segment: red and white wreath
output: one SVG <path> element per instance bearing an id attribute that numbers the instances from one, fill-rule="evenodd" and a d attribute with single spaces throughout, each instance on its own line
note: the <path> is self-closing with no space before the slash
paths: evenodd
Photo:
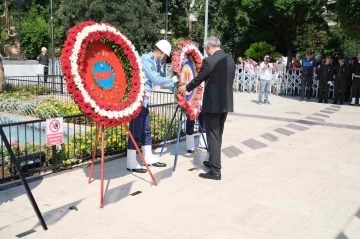
<path id="1" fill-rule="evenodd" d="M 140 113 L 145 93 L 144 78 L 140 57 L 135 48 L 129 40 L 115 28 L 109 24 L 103 23 L 90 22 L 84 22 L 70 29 L 62 50 L 62 54 L 60 58 L 67 85 L 67 89 L 84 114 L 100 124 L 110 127 L 129 122 Z"/>
<path id="2" fill-rule="evenodd" d="M 202 65 L 203 56 L 195 45 L 188 41 L 181 41 L 178 45 L 178 51 L 173 51 L 172 64 L 173 70 L 176 75 L 180 78 L 179 86 L 185 85 L 191 81 L 199 72 Z M 191 120 L 195 120 L 198 116 L 201 111 L 203 92 L 203 84 L 198 87 L 192 91 L 184 94 L 177 93 L 178 102 L 179 106 L 186 110 Z"/>

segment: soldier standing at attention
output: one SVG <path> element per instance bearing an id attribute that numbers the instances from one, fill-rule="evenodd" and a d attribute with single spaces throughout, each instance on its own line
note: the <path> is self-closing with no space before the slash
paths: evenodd
<path id="1" fill-rule="evenodd" d="M 42 52 L 37 58 L 37 59 L 39 63 L 39 64 L 44 66 L 44 82 L 47 82 L 48 74 L 49 57 L 46 55 L 47 49 L 44 47 L 43 46 L 41 50 Z"/>
<path id="2" fill-rule="evenodd" d="M 352 98 L 351 105 L 354 105 L 356 102 L 356 98 L 359 98 L 360 90 L 360 52 L 357 57 L 357 61 L 354 62 L 353 67 L 353 72 L 352 89 Z M 360 102 L 359 103 L 360 105 Z"/>
<path id="3" fill-rule="evenodd" d="M 334 69 L 333 65 L 330 64 L 331 60 L 331 56 L 327 56 L 325 64 L 321 64 L 318 71 L 317 79 L 319 87 L 319 98 L 318 103 L 322 103 L 324 99 L 324 103 L 328 103 L 328 99 L 329 87 L 332 83 L 334 74 Z"/>
<path id="4" fill-rule="evenodd" d="M 345 96 L 345 91 L 348 75 L 349 77 L 349 71 L 348 67 L 345 63 L 344 57 L 340 56 L 338 62 L 339 60 L 339 64 L 335 66 L 335 77 L 334 96 L 334 100 L 333 104 L 337 104 L 338 100 L 338 94 L 340 88 L 340 105 L 343 105 L 344 100 Z"/>

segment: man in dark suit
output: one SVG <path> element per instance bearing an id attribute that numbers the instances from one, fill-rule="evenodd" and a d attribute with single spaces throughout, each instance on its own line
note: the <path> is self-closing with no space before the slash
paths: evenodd
<path id="1" fill-rule="evenodd" d="M 179 92 L 183 94 L 187 91 L 189 92 L 200 85 L 205 80 L 205 89 L 203 99 L 202 113 L 204 114 L 206 133 L 209 152 L 209 161 L 204 162 L 204 166 L 211 168 L 209 172 L 198 175 L 203 178 L 210 179 L 221 180 L 221 148 L 223 131 L 228 112 L 233 112 L 233 91 L 232 87 L 235 76 L 235 63 L 231 56 L 230 56 L 220 49 L 221 44 L 218 38 L 212 36 L 207 38 L 204 44 L 208 57 L 203 60 L 199 74 L 190 82 L 185 86 L 179 87 Z"/>

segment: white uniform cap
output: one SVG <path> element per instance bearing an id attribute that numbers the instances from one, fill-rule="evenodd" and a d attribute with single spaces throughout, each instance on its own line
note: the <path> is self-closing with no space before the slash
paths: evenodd
<path id="1" fill-rule="evenodd" d="M 47 50 L 44 46 L 43 48 L 42 46 L 41 51 L 47 51 Z"/>

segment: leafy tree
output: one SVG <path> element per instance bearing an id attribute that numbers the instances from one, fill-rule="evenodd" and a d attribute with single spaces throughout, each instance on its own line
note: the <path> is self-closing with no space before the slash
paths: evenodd
<path id="1" fill-rule="evenodd" d="M 70 0 L 62 0 L 59 10 L 56 12 L 57 24 L 61 26 L 65 34 L 63 35 L 62 40 L 65 39 L 67 30 L 82 21 L 91 20 L 98 22 L 108 22 L 120 30 L 123 34 L 128 36 L 140 53 L 153 49 L 154 43 L 161 37 L 160 33 L 160 29 L 163 28 L 164 20 L 159 11 L 161 5 L 161 1 L 127 0 L 121 2 L 121 4 L 116 0 L 80 0 L 76 1 Z"/>
<path id="2" fill-rule="evenodd" d="M 41 47 L 45 46 L 50 50 L 51 40 L 50 17 L 50 6 L 49 1 L 45 0 L 34 0 L 28 1 L 22 0 L 20 16 L 21 16 L 21 45 L 22 51 L 25 57 L 29 59 L 34 59 L 40 52 Z M 8 1 L 9 5 L 9 10 L 12 17 L 13 15 L 13 25 L 16 29 L 16 33 L 19 34 L 19 31 L 17 18 L 18 14 L 17 10 L 16 1 Z M 60 30 L 55 25 L 54 32 L 55 46 L 60 44 L 58 40 L 61 34 Z M 5 29 L 2 28 L 1 39 L 4 39 L 5 35 Z M 54 9 L 56 10 L 57 7 L 56 2 L 58 1 L 54 1 Z"/>
<path id="3" fill-rule="evenodd" d="M 258 42 L 251 44 L 249 49 L 246 50 L 245 55 L 252 58 L 253 59 L 258 62 L 262 61 L 265 55 L 268 55 L 275 58 L 276 58 L 282 55 L 274 50 L 276 50 L 276 47 L 265 42 Z"/>
<path id="4" fill-rule="evenodd" d="M 229 0 L 225 1 L 221 0 L 211 0 L 209 3 L 209 24 L 208 35 L 214 35 L 218 37 L 222 43 L 222 48 L 231 55 L 236 56 L 245 50 L 242 45 L 247 33 L 250 19 L 247 14 L 242 10 L 241 1 L 233 0 Z M 203 43 L 204 33 L 205 7 L 205 0 L 198 0 L 197 16 L 198 22 L 192 25 L 196 33 L 192 32 L 193 39 L 198 42 Z"/>
<path id="5" fill-rule="evenodd" d="M 300 53 L 304 53 L 308 51 L 313 51 L 318 52 L 321 50 L 325 49 L 327 45 L 329 42 L 329 36 L 328 38 L 329 33 L 325 30 L 323 29 L 327 29 L 327 25 L 322 24 L 311 23 L 304 26 L 299 27 L 296 32 L 296 37 L 294 43 L 294 45 L 296 52 Z"/>
<path id="6" fill-rule="evenodd" d="M 358 0 L 337 0 L 336 5 L 336 13 L 341 26 L 347 33 L 355 38 L 360 39 L 360 1 Z"/>
<path id="7" fill-rule="evenodd" d="M 327 2 L 327 0 L 242 0 L 242 5 L 244 9 L 252 19 L 251 23 L 257 26 L 261 26 L 272 30 L 275 35 L 284 42 L 288 58 L 291 59 L 293 54 L 294 42 L 296 39 L 298 28 L 306 26 L 306 25 L 315 21 L 321 21 L 321 14 L 323 10 L 322 8 Z"/>

